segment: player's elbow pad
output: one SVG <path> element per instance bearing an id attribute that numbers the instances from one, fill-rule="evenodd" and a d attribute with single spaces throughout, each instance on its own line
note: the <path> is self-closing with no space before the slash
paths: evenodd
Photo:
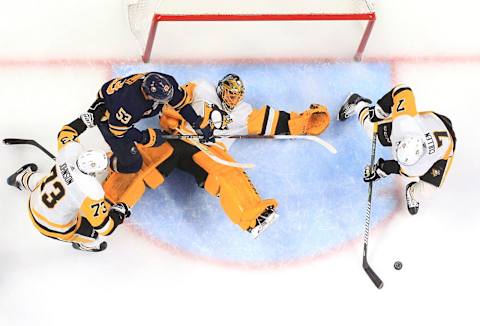
<path id="1" fill-rule="evenodd" d="M 103 98 L 97 98 L 94 103 L 93 102 L 87 112 L 93 116 L 93 121 L 94 125 L 97 125 L 105 115 L 107 108 Z"/>

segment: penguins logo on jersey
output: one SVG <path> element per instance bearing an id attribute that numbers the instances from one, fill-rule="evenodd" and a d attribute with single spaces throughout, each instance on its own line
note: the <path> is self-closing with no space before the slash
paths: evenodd
<path id="1" fill-rule="evenodd" d="M 213 128 L 221 130 L 228 129 L 228 125 L 233 122 L 233 121 L 229 114 L 226 112 L 222 110 L 215 104 L 207 104 L 206 102 L 206 106 L 208 106 L 208 109 L 211 110 L 210 117 L 210 124 L 211 128 Z"/>
<path id="2" fill-rule="evenodd" d="M 441 171 L 439 169 L 433 168 L 431 172 L 432 177 L 434 177 L 434 178 L 439 176 L 441 173 Z"/>

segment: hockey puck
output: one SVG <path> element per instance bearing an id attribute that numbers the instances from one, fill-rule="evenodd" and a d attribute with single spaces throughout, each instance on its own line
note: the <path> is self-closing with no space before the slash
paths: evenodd
<path id="1" fill-rule="evenodd" d="M 403 266 L 402 262 L 398 261 L 397 260 L 394 264 L 394 268 L 397 270 L 401 270 Z"/>

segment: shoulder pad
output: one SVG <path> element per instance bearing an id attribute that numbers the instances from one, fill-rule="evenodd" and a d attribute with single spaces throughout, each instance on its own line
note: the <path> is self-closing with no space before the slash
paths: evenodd
<path id="1" fill-rule="evenodd" d="M 73 173 L 74 180 L 75 180 L 80 191 L 86 196 L 94 200 L 101 200 L 104 196 L 104 191 L 100 183 L 96 179 L 95 177 L 87 175 L 82 173 L 77 169 Z"/>

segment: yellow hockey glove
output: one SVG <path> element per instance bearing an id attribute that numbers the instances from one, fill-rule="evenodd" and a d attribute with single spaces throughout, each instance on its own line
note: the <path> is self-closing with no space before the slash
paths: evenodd
<path id="1" fill-rule="evenodd" d="M 330 116 L 326 107 L 322 105 L 316 104 L 311 104 L 309 109 L 300 114 L 293 112 L 291 113 L 290 118 L 288 122 L 290 133 L 292 135 L 318 135 L 322 133 L 328 126 L 330 121 Z"/>

